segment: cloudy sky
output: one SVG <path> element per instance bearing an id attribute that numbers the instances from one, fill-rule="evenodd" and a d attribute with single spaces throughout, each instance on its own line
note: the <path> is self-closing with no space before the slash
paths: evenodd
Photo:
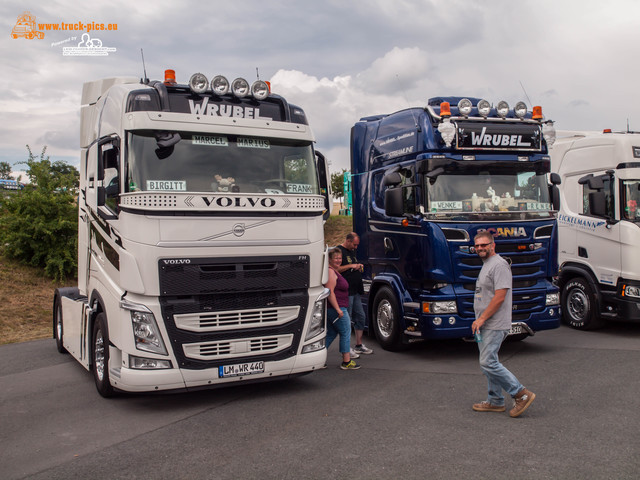
<path id="1" fill-rule="evenodd" d="M 503 99 L 513 105 L 520 99 L 541 106 L 546 118 L 554 120 L 559 130 L 600 130 L 607 128 L 640 130 L 639 95 L 640 2 L 636 0 L 292 0 L 180 1 L 155 0 L 151 2 L 110 1 L 91 3 L 66 0 L 31 2 L 4 0 L 0 6 L 0 47 L 3 87 L 0 91 L 0 160 L 15 164 L 27 158 L 27 143 L 36 155 L 46 146 L 51 159 L 79 164 L 79 108 L 83 81 L 112 76 L 143 76 L 140 49 L 144 49 L 147 73 L 151 79 L 162 79 L 165 68 L 175 68 L 178 82 L 186 84 L 191 74 L 200 71 L 210 78 L 216 74 L 255 80 L 257 67 L 261 78 L 272 82 L 272 90 L 305 109 L 317 141 L 317 147 L 331 160 L 332 170 L 349 168 L 349 129 L 361 117 L 426 104 L 427 98 L 444 95 L 483 97 L 495 104 Z M 117 30 L 90 32 L 91 39 L 99 38 L 109 54 L 101 57 L 63 55 L 63 47 L 76 47 L 83 32 L 45 30 L 43 39 L 12 38 L 11 33 L 17 19 L 26 9 L 42 24 L 117 24 Z"/>

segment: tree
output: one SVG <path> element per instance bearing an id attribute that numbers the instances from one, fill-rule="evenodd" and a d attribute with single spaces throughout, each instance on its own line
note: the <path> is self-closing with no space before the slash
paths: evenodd
<path id="1" fill-rule="evenodd" d="M 347 172 L 346 168 L 341 170 L 343 171 L 331 173 L 331 187 L 334 198 L 340 197 L 340 198 L 344 197 L 344 176 Z M 342 199 L 341 201 L 341 208 L 342 206 Z"/>
<path id="2" fill-rule="evenodd" d="M 51 162 L 46 154 L 46 145 L 37 159 L 27 144 L 28 155 L 26 172 L 31 182 L 18 194 L 5 198 L 2 205 L 2 216 L 0 220 L 0 243 L 3 247 L 4 254 L 31 265 L 44 268 L 46 275 L 57 280 L 74 275 L 77 267 L 77 203 L 75 199 L 79 176 L 75 168 L 61 161 Z"/>
<path id="3" fill-rule="evenodd" d="M 12 179 L 11 175 L 12 169 L 11 165 L 7 162 L 0 162 L 0 179 Z"/>

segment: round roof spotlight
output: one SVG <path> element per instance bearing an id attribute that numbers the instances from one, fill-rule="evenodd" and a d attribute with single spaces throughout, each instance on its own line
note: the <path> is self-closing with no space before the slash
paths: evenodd
<path id="1" fill-rule="evenodd" d="M 467 118 L 471 112 L 472 108 L 472 103 L 469 99 L 465 98 L 462 98 L 458 103 L 458 105 L 459 113 Z"/>
<path id="2" fill-rule="evenodd" d="M 245 97 L 250 94 L 250 87 L 248 83 L 245 79 L 241 78 L 237 78 L 231 83 L 231 88 L 232 92 L 236 97 L 241 98 Z"/>
<path id="3" fill-rule="evenodd" d="M 195 73 L 190 77 L 189 84 L 191 91 L 195 93 L 200 94 L 204 93 L 207 89 L 209 84 L 208 80 L 205 75 L 199 73 Z"/>
<path id="4" fill-rule="evenodd" d="M 230 86 L 229 82 L 226 77 L 221 75 L 217 75 L 212 79 L 211 84 L 211 88 L 214 93 L 221 96 L 226 94 L 229 92 Z"/>
<path id="5" fill-rule="evenodd" d="M 514 110 L 514 112 L 517 118 L 522 119 L 526 116 L 527 112 L 527 107 L 525 103 L 521 101 L 520 101 L 515 105 Z"/>
<path id="6" fill-rule="evenodd" d="M 478 111 L 481 116 L 487 118 L 490 113 L 491 109 L 491 105 L 487 100 L 483 99 L 479 101 L 477 105 Z"/>
<path id="7" fill-rule="evenodd" d="M 270 93 L 268 84 L 264 81 L 258 80 L 252 84 L 251 88 L 251 92 L 254 98 L 258 100 L 263 100 L 267 98 Z"/>
<path id="8" fill-rule="evenodd" d="M 497 105 L 496 110 L 498 115 L 502 118 L 506 118 L 509 112 L 509 106 L 507 102 L 505 101 L 500 101 Z"/>

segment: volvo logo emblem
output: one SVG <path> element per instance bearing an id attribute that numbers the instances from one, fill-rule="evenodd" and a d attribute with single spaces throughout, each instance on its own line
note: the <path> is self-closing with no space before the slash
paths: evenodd
<path id="1" fill-rule="evenodd" d="M 233 234 L 238 237 L 240 237 L 244 235 L 245 231 L 245 225 L 243 224 L 235 224 L 232 229 Z"/>

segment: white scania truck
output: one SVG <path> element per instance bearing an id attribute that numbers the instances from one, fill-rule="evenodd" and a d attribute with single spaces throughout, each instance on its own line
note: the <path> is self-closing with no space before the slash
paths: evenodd
<path id="1" fill-rule="evenodd" d="M 115 77 L 85 83 L 82 94 L 78 248 L 78 287 L 57 289 L 54 298 L 53 330 L 59 352 L 68 352 L 93 373 L 98 391 L 105 397 L 117 391 L 138 392 L 199 388 L 240 381 L 263 380 L 308 373 L 325 365 L 326 250 L 322 223 L 329 211 L 329 178 L 325 160 L 313 147 L 314 139 L 303 110 L 271 92 L 266 81 L 249 82 L 217 76 L 210 82 L 203 74 L 194 74 L 188 84 L 176 84 L 174 71 L 167 70 L 164 82 Z"/>
<path id="2" fill-rule="evenodd" d="M 563 320 L 576 329 L 591 329 L 599 327 L 607 320 L 640 321 L 640 134 L 628 132 L 613 133 L 607 130 L 602 133 L 588 132 L 569 132 L 559 136 L 551 150 L 552 168 L 561 178 L 560 210 L 558 214 L 561 303 Z"/>

